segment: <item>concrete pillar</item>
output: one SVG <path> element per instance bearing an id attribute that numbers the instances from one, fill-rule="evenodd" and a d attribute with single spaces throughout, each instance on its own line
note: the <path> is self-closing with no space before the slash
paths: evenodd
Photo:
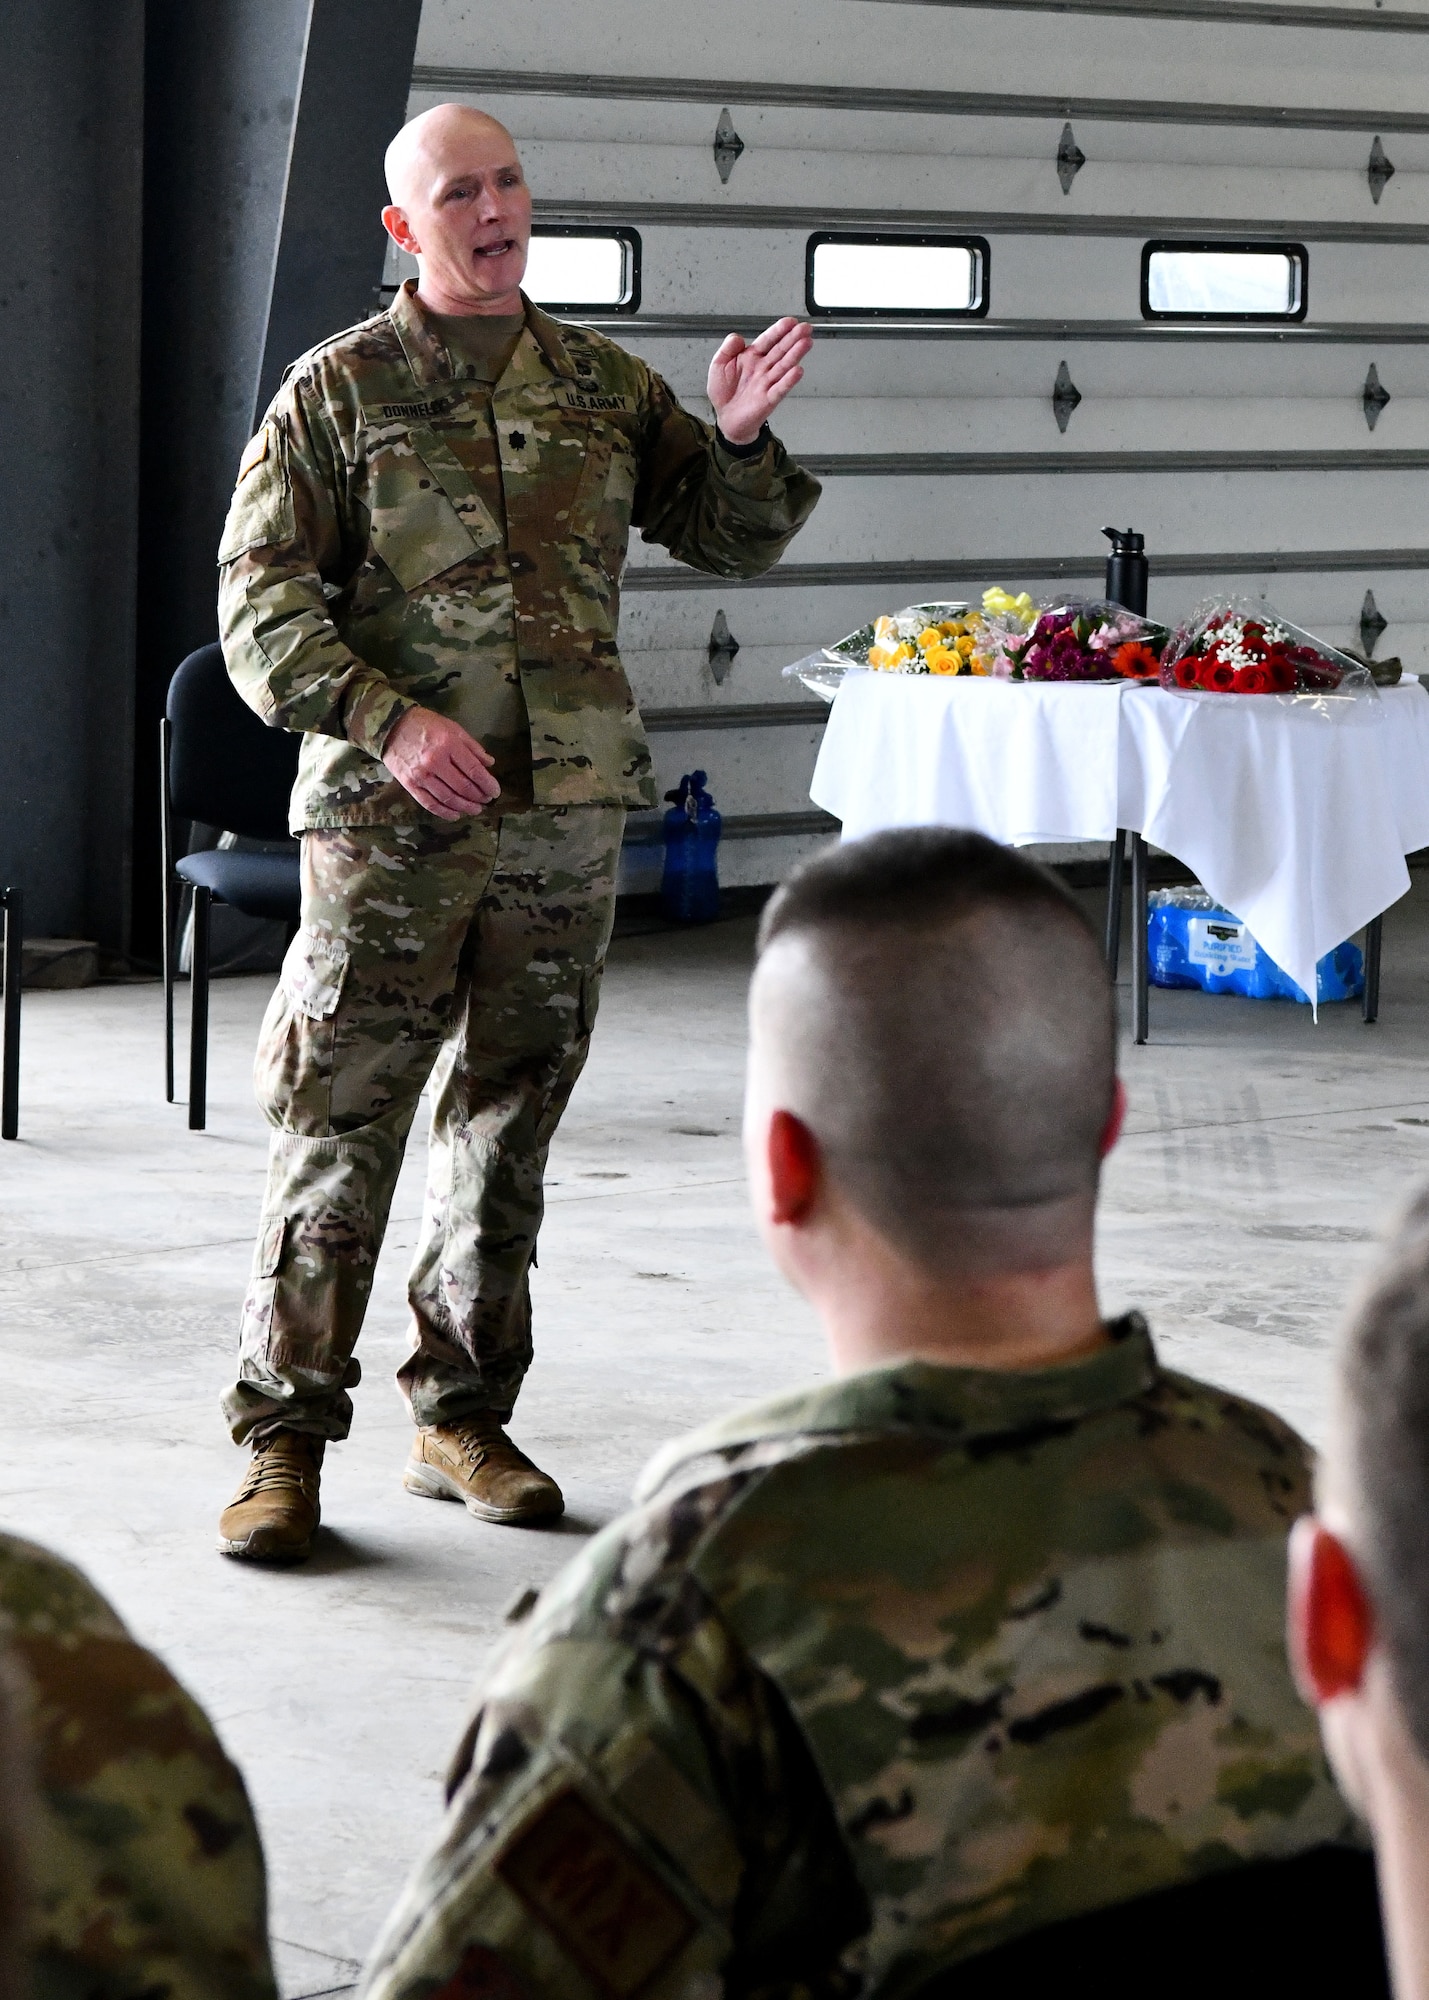
<path id="1" fill-rule="evenodd" d="M 381 157 L 405 115 L 421 0 L 233 0 L 149 0 L 145 224 L 143 558 L 139 604 L 136 938 L 157 951 L 157 760 L 153 745 L 169 677 L 184 654 L 215 637 L 215 554 L 241 451 L 286 364 L 307 347 L 376 309 L 383 258 Z"/>
<path id="2" fill-rule="evenodd" d="M 0 876 L 24 887 L 30 933 L 86 935 L 123 949 L 128 919 L 139 384 L 144 0 L 5 0 L 0 68 L 0 192 L 9 228 L 0 291 Z"/>

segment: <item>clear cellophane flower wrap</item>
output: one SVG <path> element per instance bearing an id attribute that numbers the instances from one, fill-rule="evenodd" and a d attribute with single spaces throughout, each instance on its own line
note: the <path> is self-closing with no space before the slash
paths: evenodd
<path id="1" fill-rule="evenodd" d="M 1016 597 L 995 586 L 985 592 L 981 612 L 964 601 L 922 603 L 876 618 L 834 644 L 791 665 L 783 670 L 829 700 L 849 668 L 905 674 L 1013 676 L 1017 652 L 1036 622 L 1040 609 L 1025 592 Z"/>
<path id="2" fill-rule="evenodd" d="M 1155 682 L 1161 675 L 1161 654 L 1169 638 L 1168 629 L 1109 601 L 1069 601 L 1045 607 L 1017 650 L 1012 671 L 1017 679 L 1048 682 Z"/>
<path id="3" fill-rule="evenodd" d="M 1264 602 L 1239 597 L 1204 601 L 1174 634 L 1162 657 L 1161 684 L 1174 692 L 1191 695 L 1271 695 L 1321 703 L 1375 692 L 1373 674 L 1366 665 L 1287 620 Z"/>

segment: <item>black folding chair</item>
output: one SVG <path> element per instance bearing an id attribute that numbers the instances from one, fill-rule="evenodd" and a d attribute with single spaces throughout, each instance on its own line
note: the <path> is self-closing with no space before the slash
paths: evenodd
<path id="1" fill-rule="evenodd" d="M 174 820 L 191 820 L 248 838 L 269 841 L 286 840 L 289 798 L 295 780 L 301 739 L 297 733 L 269 728 L 241 699 L 228 676 L 220 646 L 214 643 L 190 653 L 173 674 L 160 727 L 162 855 L 162 898 L 166 1100 L 174 1102 L 174 958 L 176 943 L 172 894 L 180 883 L 192 889 L 191 1016 L 188 1124 L 191 1130 L 205 1129 L 211 904 L 216 900 L 254 918 L 283 921 L 291 939 L 300 921 L 300 855 L 296 844 L 281 854 L 217 848 L 174 858 Z"/>

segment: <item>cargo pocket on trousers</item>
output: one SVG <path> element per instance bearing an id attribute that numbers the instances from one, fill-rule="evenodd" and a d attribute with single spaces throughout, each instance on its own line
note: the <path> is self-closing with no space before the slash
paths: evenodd
<path id="1" fill-rule="evenodd" d="M 241 1313 L 239 1343 L 242 1377 L 269 1392 L 276 1386 L 267 1368 L 278 1277 L 281 1269 L 289 1219 L 284 1215 L 265 1215 L 260 1223 L 252 1270 Z"/>
<path id="2" fill-rule="evenodd" d="M 329 1128 L 336 1017 L 349 967 L 348 946 L 305 925 L 293 939 L 284 958 L 278 989 L 264 1026 L 255 1066 L 255 1091 L 269 1122 L 284 1130 L 311 1137 L 325 1136 Z"/>

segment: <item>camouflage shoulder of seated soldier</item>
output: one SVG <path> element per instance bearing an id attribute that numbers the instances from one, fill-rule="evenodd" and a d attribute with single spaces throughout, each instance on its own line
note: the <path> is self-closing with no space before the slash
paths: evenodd
<path id="1" fill-rule="evenodd" d="M 139 1645 L 80 1572 L 50 1553 L 12 1537 L 0 1536 L 0 1634 L 16 1672 L 33 1765 L 35 1798 L 29 1845 L 36 2000 L 141 2000 L 272 2000 L 275 1991 L 268 1949 L 263 1857 L 246 1791 L 202 1711 L 155 1656 Z"/>
<path id="2" fill-rule="evenodd" d="M 785 1881 L 816 1878 L 806 1859 L 822 1846 L 842 1849 L 867 1921 L 827 1972 L 875 1993 L 904 1988 L 1029 1929 L 1225 1867 L 1357 1837 L 1290 1680 L 1283 1648 L 1285 1532 L 1308 1498 L 1309 1452 L 1290 1427 L 1240 1398 L 1158 1369 L 1143 1324 L 1128 1318 L 1116 1346 L 1078 1367 L 1026 1379 L 908 1366 L 825 1386 L 718 1425 L 663 1457 L 636 1512 L 600 1536 L 552 1586 L 491 1668 L 454 1810 L 483 1833 L 446 1875 L 445 1923 L 512 1953 L 514 1933 L 482 1931 L 503 1854 L 551 1805 L 532 1785 L 561 1769 L 675 1893 L 693 1928 L 685 1950 L 717 1966 L 760 1913 L 760 1827 L 786 1813 Z M 695 1789 L 737 1856 L 738 1897 L 679 1878 L 669 1838 L 631 1827 L 602 1772 L 624 1733 L 653 1743 Z M 817 1951 L 819 1911 L 785 1895 L 778 1922 Z M 813 1762 L 817 1800 L 776 1724 L 782 1714 Z M 601 1697 L 601 1661 L 622 1694 Z M 567 1827 L 576 1853 L 595 1841 Z"/>

